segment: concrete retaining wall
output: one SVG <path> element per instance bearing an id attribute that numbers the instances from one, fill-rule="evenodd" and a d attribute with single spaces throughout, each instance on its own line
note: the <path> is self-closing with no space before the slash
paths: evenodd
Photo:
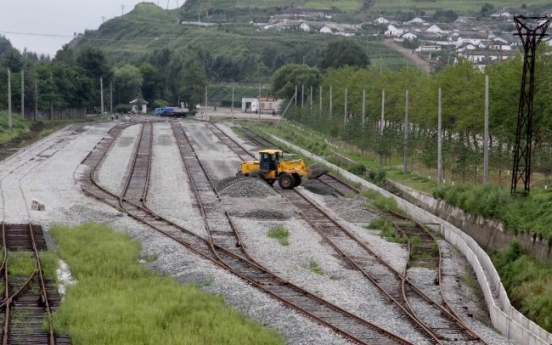
<path id="1" fill-rule="evenodd" d="M 548 240 L 540 238 L 535 234 L 528 232 L 520 233 L 516 235 L 513 231 L 504 228 L 499 221 L 486 219 L 480 216 L 475 216 L 465 212 L 458 208 L 449 205 L 442 200 L 438 200 L 424 193 L 409 188 L 396 183 L 391 182 L 394 190 L 398 191 L 398 195 L 402 198 L 436 215 L 461 229 L 473 238 L 479 245 L 485 249 L 494 249 L 499 250 L 507 248 L 510 243 L 515 240 L 521 243 L 526 251 L 535 257 L 552 263 L 552 246 L 548 245 Z"/>
<path id="2" fill-rule="evenodd" d="M 340 168 L 309 152 L 291 144 L 273 135 L 274 140 L 282 143 L 301 153 L 305 156 L 324 164 L 351 181 L 361 184 L 365 188 L 376 190 L 386 197 L 395 199 L 400 207 L 420 222 L 431 226 L 442 234 L 445 239 L 461 251 L 473 268 L 486 301 L 492 322 L 494 327 L 504 335 L 522 345 L 552 345 L 552 335 L 528 319 L 512 307 L 506 292 L 501 282 L 500 278 L 489 257 L 476 240 L 449 222 L 415 205 L 424 203 L 413 196 L 420 192 L 411 190 L 407 193 L 408 188 L 401 189 L 402 193 L 411 195 L 415 204 L 407 201 Z M 500 237 L 498 233 L 492 235 L 486 234 L 477 234 L 478 240 L 488 244 L 491 241 L 497 240 L 505 247 L 508 236 Z M 426 204 L 433 204 L 432 197 L 426 195 L 422 198 Z M 458 214 L 457 210 L 449 210 L 451 215 Z M 482 220 L 477 220 L 471 224 L 476 224 Z M 467 221 L 469 219 L 466 215 L 463 220 Z M 500 230 L 499 223 L 494 225 Z"/>

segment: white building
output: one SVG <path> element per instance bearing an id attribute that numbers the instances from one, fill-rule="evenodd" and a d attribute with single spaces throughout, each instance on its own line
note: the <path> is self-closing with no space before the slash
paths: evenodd
<path id="1" fill-rule="evenodd" d="M 147 106 L 148 102 L 142 99 L 135 99 L 128 103 L 131 104 L 131 112 L 136 113 L 140 113 L 144 114 L 147 113 Z"/>

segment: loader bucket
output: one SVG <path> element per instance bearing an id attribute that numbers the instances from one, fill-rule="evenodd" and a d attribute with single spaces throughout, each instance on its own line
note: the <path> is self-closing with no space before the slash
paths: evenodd
<path id="1" fill-rule="evenodd" d="M 328 169 L 321 167 L 315 166 L 317 167 L 311 166 L 308 170 L 308 176 L 306 176 L 310 179 L 314 179 L 318 178 L 323 175 L 328 173 L 329 171 Z"/>

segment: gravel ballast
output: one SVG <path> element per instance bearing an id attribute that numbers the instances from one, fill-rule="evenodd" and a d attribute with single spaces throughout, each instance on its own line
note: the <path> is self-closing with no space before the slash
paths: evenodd
<path id="1" fill-rule="evenodd" d="M 183 283 L 194 283 L 206 291 L 224 296 L 229 305 L 262 323 L 277 330 L 285 337 L 288 344 L 351 344 L 326 328 L 313 322 L 208 261 L 192 253 L 180 245 L 104 204 L 82 194 L 78 180 L 85 171 L 80 163 L 111 127 L 112 123 L 88 125 L 83 133 L 57 133 L 0 164 L 0 176 L 5 195 L 10 201 L 6 207 L 6 218 L 16 222 L 27 222 L 28 216 L 17 205 L 30 205 L 30 200 L 35 199 L 46 204 L 46 211 L 31 211 L 31 219 L 49 228 L 52 224 L 75 225 L 90 221 L 106 224 L 131 236 L 142 244 L 144 257 L 157 257 L 148 266 Z M 204 123 L 182 120 L 182 124 L 210 175 L 219 183 L 222 207 L 230 213 L 239 230 L 245 245 L 256 260 L 279 273 L 284 277 L 316 294 L 419 344 L 424 344 L 415 330 L 400 320 L 398 316 L 360 274 L 347 268 L 330 247 L 322 244 L 322 238 L 298 217 L 296 209 L 276 193 L 272 187 L 262 181 L 237 182 L 234 177 L 240 162 L 233 152 L 221 144 Z M 152 182 L 148 196 L 148 205 L 155 211 L 201 236 L 206 236 L 205 228 L 189 185 L 189 178 L 183 168 L 181 158 L 168 123 L 155 123 L 154 128 L 154 160 L 152 166 Z M 367 244 L 385 260 L 400 270 L 405 267 L 407 253 L 401 245 L 382 240 L 377 230 L 369 230 L 362 227 L 378 215 L 364 209 L 362 199 L 345 199 L 313 193 L 300 186 L 299 190 L 325 208 L 333 217 Z M 100 175 L 102 182 L 112 190 L 119 190 L 139 131 L 140 125 L 126 128 L 101 168 Z M 494 344 L 511 344 L 474 318 L 465 317 Z M 267 234 L 275 225 L 282 225 L 290 231 L 289 246 L 283 246 Z M 435 275 L 431 270 L 410 270 L 409 276 L 428 288 Z M 460 274 L 467 268 L 462 258 L 449 248 L 452 253 L 448 268 Z M 452 278 L 443 282 L 453 287 L 446 298 L 452 299 L 469 294 L 469 290 L 458 289 L 456 280 Z M 43 147 L 63 139 L 52 153 L 45 151 L 45 156 L 29 160 Z M 472 314 L 477 315 L 477 300 L 468 305 Z M 25 164 L 18 174 L 7 174 L 20 164 Z M 324 274 L 314 273 L 312 266 L 314 261 Z M 226 133 L 232 133 L 227 125 L 217 125 Z M 245 183 L 241 188 L 231 189 L 235 183 Z M 19 179 L 22 179 L 24 199 L 19 188 Z"/>

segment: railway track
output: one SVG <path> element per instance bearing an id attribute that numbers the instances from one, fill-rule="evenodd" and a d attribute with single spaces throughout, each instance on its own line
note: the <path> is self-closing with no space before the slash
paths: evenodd
<path id="1" fill-rule="evenodd" d="M 0 275 L 2 279 L 2 289 L 0 305 L 3 313 L 2 345 L 23 344 L 71 345 L 69 337 L 55 334 L 53 325 L 52 312 L 61 304 L 61 299 L 57 291 L 57 285 L 54 279 L 45 277 L 40 259 L 40 253 L 47 250 L 46 244 L 41 226 L 32 224 L 31 216 L 21 182 L 24 177 L 39 166 L 44 159 L 53 155 L 57 151 L 56 146 L 61 143 L 63 139 L 55 142 L 47 148 L 31 149 L 35 151 L 32 156 L 27 159 L 21 159 L 17 166 L 5 174 L 0 181 L 0 190 L 2 198 L 2 220 L 1 224 L 2 238 L 1 244 L 2 262 L 0 269 Z M 6 200 L 2 183 L 4 178 L 28 166 L 28 170 L 20 174 L 18 181 L 20 193 L 24 201 L 28 220 L 28 224 L 6 224 Z M 21 265 L 26 266 L 22 270 Z"/>
<path id="2" fill-rule="evenodd" d="M 443 343 L 452 344 L 456 343 L 485 344 L 483 340 L 464 323 L 448 306 L 441 290 L 441 300 L 436 301 L 427 295 L 419 288 L 410 282 L 407 276 L 406 269 L 410 267 L 417 267 L 436 268 L 441 275 L 441 256 L 437 242 L 430 232 L 417 222 L 395 214 L 395 228 L 408 239 L 409 260 L 404 271 L 400 272 L 389 265 L 352 233 L 337 222 L 320 207 L 298 190 L 278 190 L 278 192 L 299 209 L 304 218 L 333 248 L 350 265 L 357 269 L 380 290 L 383 295 L 392 300 L 399 309 L 413 321 L 415 327 L 433 338 L 436 343 Z M 340 195 L 358 195 L 358 190 L 344 182 L 330 175 L 323 178 L 323 183 L 332 188 Z M 233 141 L 229 146 L 240 157 L 250 152 L 228 136 L 226 140 L 222 140 L 221 136 L 227 136 L 219 129 L 213 125 L 211 129 L 223 142 Z M 260 138 L 256 142 L 266 141 Z M 263 147 L 271 147 L 265 143 Z"/>
<path id="3" fill-rule="evenodd" d="M 101 186 L 97 180 L 98 173 L 97 169 L 117 137 L 121 132 L 123 128 L 115 128 L 110 132 L 111 136 L 102 141 L 97 147 L 82 163 L 90 166 L 90 172 L 83 181 L 83 189 L 85 193 L 114 207 L 128 214 L 132 217 L 171 238 L 196 253 L 208 259 L 223 268 L 237 275 L 249 283 L 294 309 L 322 324 L 332 329 L 346 338 L 359 344 L 412 344 L 407 341 L 365 321 L 297 287 L 244 257 L 235 253 L 240 249 L 228 249 L 207 239 L 202 238 L 154 213 L 144 205 L 139 205 L 126 196 L 126 189 L 121 193 L 123 197 L 110 192 Z M 210 200 L 211 204 L 203 204 L 204 208 L 217 202 L 216 193 L 206 175 L 196 179 L 192 182 L 199 193 L 201 202 Z M 195 154 L 191 148 L 189 141 L 185 142 L 185 134 L 180 126 L 183 135 L 177 134 L 179 147 L 189 145 L 190 147 L 182 148 L 183 155 L 188 156 L 182 159 L 191 160 Z M 148 173 L 143 172 L 144 164 L 134 165 L 127 179 L 132 179 L 132 176 L 143 176 Z M 135 156 L 148 155 L 139 149 L 148 145 L 138 144 Z M 189 171 L 201 176 L 199 172 L 200 166 Z M 132 189 L 137 191 L 138 185 L 133 183 Z M 143 179 L 143 188 L 147 188 L 146 184 Z M 125 184 L 130 186 L 130 181 Z"/>

